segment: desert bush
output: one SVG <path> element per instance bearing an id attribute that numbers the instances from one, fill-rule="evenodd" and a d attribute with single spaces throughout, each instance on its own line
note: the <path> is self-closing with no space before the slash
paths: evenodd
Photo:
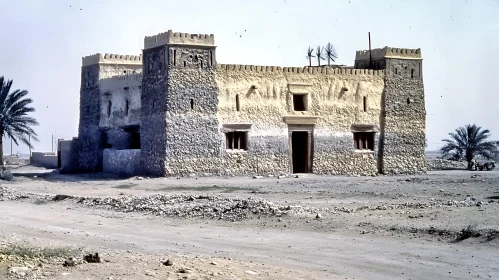
<path id="1" fill-rule="evenodd" d="M 10 171 L 11 170 L 6 169 L 2 169 L 1 171 L 0 169 L 0 180 L 9 181 L 15 181 L 15 177 L 13 175 Z"/>

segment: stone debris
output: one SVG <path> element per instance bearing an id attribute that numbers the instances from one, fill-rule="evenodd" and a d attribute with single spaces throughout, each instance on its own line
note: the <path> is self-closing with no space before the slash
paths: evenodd
<path id="1" fill-rule="evenodd" d="M 84 260 L 88 263 L 99 263 L 101 262 L 100 255 L 99 257 L 98 253 L 94 253 L 96 254 L 91 254 L 84 256 Z"/>
<path id="2" fill-rule="evenodd" d="M 173 266 L 173 262 L 169 259 L 165 261 L 162 263 L 164 266 Z"/>
<path id="3" fill-rule="evenodd" d="M 77 262 L 75 258 L 71 257 L 71 258 L 66 259 L 63 264 L 64 267 L 72 267 L 76 266 Z"/>
<path id="4" fill-rule="evenodd" d="M 27 275 L 30 271 L 31 270 L 27 267 L 11 267 L 8 269 L 8 273 L 13 276 L 16 277 L 23 277 Z"/>

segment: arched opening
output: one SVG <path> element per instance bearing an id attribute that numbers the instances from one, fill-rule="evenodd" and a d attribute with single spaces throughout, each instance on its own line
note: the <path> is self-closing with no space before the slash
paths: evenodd
<path id="1" fill-rule="evenodd" d="M 236 97 L 236 111 L 240 111 L 240 103 L 239 94 L 237 94 Z"/>
<path id="2" fill-rule="evenodd" d="M 366 112 L 367 112 L 367 98 L 365 95 L 363 98 L 363 111 Z"/>
<path id="3" fill-rule="evenodd" d="M 193 99 L 190 99 L 190 105 L 192 111 L 194 108 L 194 103 Z"/>
<path id="4" fill-rule="evenodd" d="M 126 100 L 125 107 L 125 115 L 128 116 L 129 114 L 129 102 L 130 101 Z"/>
<path id="5" fill-rule="evenodd" d="M 107 112 L 108 117 L 109 117 L 111 116 L 112 102 L 110 101 L 108 101 Z"/>

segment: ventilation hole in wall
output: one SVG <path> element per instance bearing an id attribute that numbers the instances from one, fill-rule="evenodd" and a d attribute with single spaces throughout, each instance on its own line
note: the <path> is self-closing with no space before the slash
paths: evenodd
<path id="1" fill-rule="evenodd" d="M 236 111 L 240 111 L 240 103 L 239 94 L 237 94 L 236 97 Z"/>
<path id="2" fill-rule="evenodd" d="M 411 103 L 410 97 L 409 99 L 408 97 L 406 101 L 408 105 Z"/>
<path id="3" fill-rule="evenodd" d="M 363 98 L 363 111 L 366 112 L 367 112 L 367 98 L 365 95 Z"/>
<path id="4" fill-rule="evenodd" d="M 126 70 L 124 70 L 124 73 L 126 73 Z"/>
<path id="5" fill-rule="evenodd" d="M 173 65 L 176 66 L 176 50 L 174 50 L 173 53 Z"/>
<path id="6" fill-rule="evenodd" d="M 414 69 L 411 69 L 411 79 L 415 78 L 414 77 Z"/>
<path id="7" fill-rule="evenodd" d="M 193 99 L 190 99 L 190 105 L 192 111 L 194 108 L 194 103 Z"/>
<path id="8" fill-rule="evenodd" d="M 188 62 L 184 61 L 183 62 L 184 67 L 186 67 L 187 63 Z"/>
<path id="9" fill-rule="evenodd" d="M 109 118 L 111 116 L 112 102 L 110 101 L 108 101 L 107 114 Z"/>
<path id="10" fill-rule="evenodd" d="M 398 72 L 398 69 L 396 67 L 395 69 L 395 73 L 397 76 Z"/>
<path id="11" fill-rule="evenodd" d="M 125 115 L 128 116 L 129 114 L 129 102 L 130 101 L 126 100 L 125 107 Z"/>
<path id="12" fill-rule="evenodd" d="M 210 49 L 210 66 L 214 65 L 213 64 L 213 53 Z"/>
<path id="13" fill-rule="evenodd" d="M 200 67 L 203 68 L 203 61 L 201 59 L 200 63 Z"/>

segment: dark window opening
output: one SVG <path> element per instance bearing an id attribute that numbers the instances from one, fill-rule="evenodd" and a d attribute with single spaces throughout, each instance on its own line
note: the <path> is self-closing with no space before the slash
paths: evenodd
<path id="1" fill-rule="evenodd" d="M 363 111 L 366 112 L 367 112 L 367 98 L 365 95 L 363 98 Z"/>
<path id="2" fill-rule="evenodd" d="M 233 150 L 247 150 L 247 132 L 239 131 L 235 131 L 231 132 L 227 132 L 226 135 L 226 149 Z"/>
<path id="3" fill-rule="evenodd" d="M 300 95 L 296 94 L 294 94 L 293 97 L 293 105 L 294 111 L 307 111 L 307 95 L 305 94 Z"/>
<path id="4" fill-rule="evenodd" d="M 183 66 L 186 67 L 187 66 L 187 62 L 185 61 L 183 61 Z"/>
<path id="5" fill-rule="evenodd" d="M 414 69 L 411 69 L 411 77 L 413 80 L 414 76 Z"/>
<path id="6" fill-rule="evenodd" d="M 211 50 L 210 51 L 210 66 L 214 65 L 213 64 L 213 54 Z"/>
<path id="7" fill-rule="evenodd" d="M 240 111 L 240 103 L 239 94 L 237 94 L 236 97 L 236 111 Z"/>
<path id="8" fill-rule="evenodd" d="M 125 132 L 129 133 L 129 141 L 128 141 L 126 149 L 141 149 L 140 134 L 140 126 L 136 125 L 138 126 L 131 126 L 124 129 Z"/>
<path id="9" fill-rule="evenodd" d="M 375 132 L 354 132 L 354 145 L 355 149 L 360 150 L 374 150 L 374 140 Z"/>
<path id="10" fill-rule="evenodd" d="M 110 101 L 108 101 L 107 114 L 108 118 L 109 117 L 111 116 L 112 102 Z"/>
<path id="11" fill-rule="evenodd" d="M 124 73 L 126 73 L 126 70 L 124 70 Z"/>
<path id="12" fill-rule="evenodd" d="M 125 107 L 125 115 L 128 116 L 129 114 L 129 102 L 130 101 L 126 100 Z"/>
<path id="13" fill-rule="evenodd" d="M 406 101 L 408 105 L 412 102 L 411 101 L 410 98 L 407 98 L 407 101 Z"/>
<path id="14" fill-rule="evenodd" d="M 203 68 L 203 61 L 201 59 L 200 63 L 200 67 Z"/>
<path id="15" fill-rule="evenodd" d="M 190 105 L 192 111 L 194 108 L 194 103 L 193 99 L 190 99 Z"/>
<path id="16" fill-rule="evenodd" d="M 173 53 L 173 65 L 176 66 L 176 50 L 174 50 Z"/>
<path id="17" fill-rule="evenodd" d="M 108 143 L 108 140 L 107 133 L 103 131 L 101 131 L 100 146 L 101 150 L 102 149 L 112 148 L 112 145 Z"/>
<path id="18" fill-rule="evenodd" d="M 398 69 L 396 67 L 395 69 L 395 73 L 397 76 L 398 72 Z"/>

